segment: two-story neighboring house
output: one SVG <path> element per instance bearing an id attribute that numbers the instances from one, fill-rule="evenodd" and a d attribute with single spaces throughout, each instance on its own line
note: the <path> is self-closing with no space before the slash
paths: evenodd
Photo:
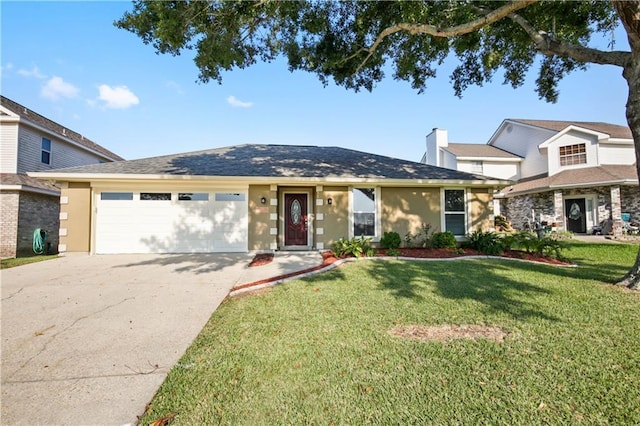
<path id="1" fill-rule="evenodd" d="M 505 215 L 517 229 L 536 222 L 546 222 L 560 229 L 580 233 L 589 233 L 602 221 L 611 219 L 614 233 L 621 232 L 623 213 L 629 213 L 632 220 L 640 220 L 640 193 L 635 165 L 635 149 L 629 127 L 605 123 L 539 120 L 505 119 L 485 145 L 448 143 L 446 130 L 436 129 L 427 136 L 427 150 L 422 162 L 514 181 L 514 185 L 506 187 L 496 195 L 496 212 Z"/>
<path id="2" fill-rule="evenodd" d="M 60 168 L 124 160 L 121 157 L 75 132 L 3 96 L 0 96 L 0 198 L 1 214 L 0 237 L 0 256 L 4 258 L 32 253 L 33 233 L 38 228 L 46 230 L 51 252 L 57 251 L 60 219 L 60 202 L 65 203 L 60 198 L 60 189 L 46 182 L 27 176 L 27 172 L 45 171 Z"/>

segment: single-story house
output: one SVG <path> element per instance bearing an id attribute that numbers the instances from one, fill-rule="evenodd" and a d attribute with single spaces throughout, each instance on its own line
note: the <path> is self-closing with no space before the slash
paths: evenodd
<path id="1" fill-rule="evenodd" d="M 56 182 L 61 186 L 60 213 L 60 252 L 121 253 L 174 253 L 328 249 L 337 239 L 367 236 L 377 242 L 385 231 L 397 231 L 402 237 L 408 232 L 416 233 L 425 222 L 440 231 L 448 230 L 461 237 L 476 229 L 493 229 L 493 193 L 496 188 L 511 184 L 509 180 L 499 180 L 454 170 L 336 147 L 273 145 L 240 145 L 201 151 L 142 159 L 69 168 L 30 174 L 35 177 Z"/>

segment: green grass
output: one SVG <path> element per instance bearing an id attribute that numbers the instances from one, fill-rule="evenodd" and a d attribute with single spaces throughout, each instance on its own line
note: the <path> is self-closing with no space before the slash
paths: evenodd
<path id="1" fill-rule="evenodd" d="M 467 260 L 443 262 L 363 261 L 351 263 L 329 272 L 277 286 L 269 291 L 227 300 L 217 311 L 160 388 L 141 424 L 171 413 L 177 414 L 172 424 L 540 424 L 640 424 L 640 294 L 606 284 L 624 274 L 635 258 L 637 246 L 573 244 L 566 256 L 580 263 L 579 268 L 562 268 L 503 260 Z M 500 327 L 510 333 L 504 342 L 456 340 L 443 343 L 410 340 L 392 336 L 389 332 L 395 325 L 482 324 Z"/>
<path id="2" fill-rule="evenodd" d="M 19 266 L 27 264 L 49 260 L 54 259 L 58 257 L 58 255 L 38 255 L 40 256 L 22 257 L 14 258 L 2 259 L 0 265 L 0 269 L 5 269 Z"/>

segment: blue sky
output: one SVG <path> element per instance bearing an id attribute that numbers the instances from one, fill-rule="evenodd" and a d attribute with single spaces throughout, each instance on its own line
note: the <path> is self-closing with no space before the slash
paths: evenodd
<path id="1" fill-rule="evenodd" d="M 419 95 L 406 83 L 387 79 L 371 92 L 354 92 L 332 85 L 324 88 L 314 75 L 301 72 L 289 73 L 284 60 L 225 73 L 222 85 L 197 83 L 198 71 L 189 52 L 178 57 L 159 55 L 132 33 L 115 28 L 112 23 L 133 7 L 130 2 L 0 2 L 1 23 L 1 71 L 0 90 L 3 95 L 83 135 L 128 159 L 191 151 L 247 143 L 264 143 L 338 146 L 419 162 L 425 148 L 425 136 L 435 127 L 448 129 L 450 142 L 485 143 L 505 118 L 547 119 L 593 121 L 626 124 L 624 110 L 628 90 L 618 67 L 590 65 L 588 71 L 571 73 L 560 85 L 560 99 L 556 105 L 539 100 L 534 90 L 535 73 L 531 73 L 526 85 L 516 90 L 502 84 L 500 75 L 489 85 L 467 89 L 462 99 L 455 98 L 446 69 L 441 69 L 424 94 Z M 628 45 L 619 30 L 616 34 L 616 48 L 623 49 Z"/>

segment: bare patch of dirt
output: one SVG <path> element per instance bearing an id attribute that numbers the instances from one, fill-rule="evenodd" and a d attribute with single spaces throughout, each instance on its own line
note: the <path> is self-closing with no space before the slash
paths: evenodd
<path id="1" fill-rule="evenodd" d="M 266 265 L 272 261 L 274 257 L 273 253 L 258 253 L 254 258 L 251 262 L 250 261 L 249 267 L 254 267 Z"/>
<path id="2" fill-rule="evenodd" d="M 445 325 L 436 326 L 416 325 L 398 326 L 389 331 L 393 336 L 417 340 L 442 342 L 457 339 L 467 339 L 474 340 L 483 339 L 495 341 L 501 343 L 508 334 L 500 328 L 482 325 Z"/>

